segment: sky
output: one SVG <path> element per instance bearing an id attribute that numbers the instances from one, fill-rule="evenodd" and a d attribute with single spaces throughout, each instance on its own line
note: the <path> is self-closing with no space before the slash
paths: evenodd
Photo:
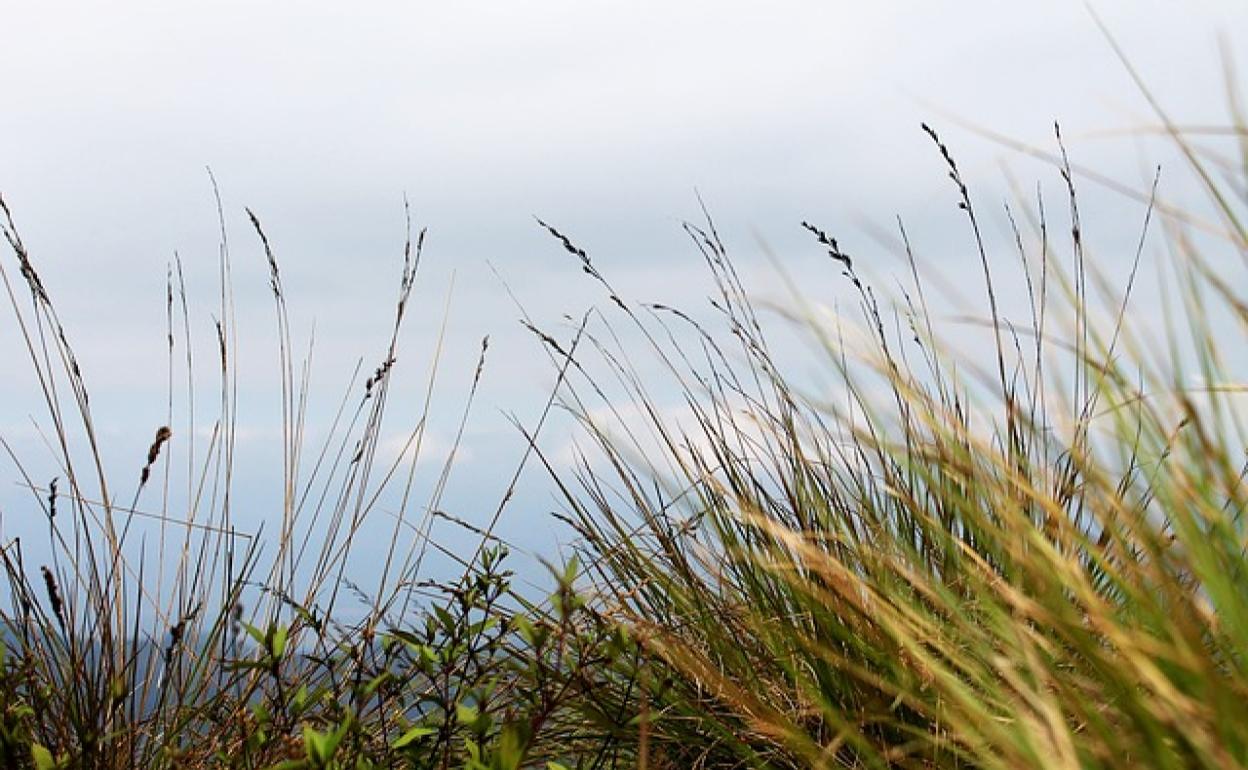
<path id="1" fill-rule="evenodd" d="M 1228 116 L 1219 37 L 1243 51 L 1248 5 L 1228 0 L 987 1 L 915 2 L 510 0 L 506 2 L 221 2 L 7 3 L 0 57 L 0 188 L 86 372 L 108 463 L 132 473 L 166 414 L 165 280 L 176 254 L 186 275 L 193 344 L 201 362 L 212 360 L 219 232 L 209 168 L 219 185 L 235 270 L 244 465 L 236 480 L 257 525 L 272 507 L 278 450 L 276 340 L 266 264 L 243 207 L 261 219 L 281 266 L 297 348 L 304 350 L 315 328 L 310 433 L 324 429 L 359 360 L 368 371 L 383 357 L 405 240 L 404 201 L 429 236 L 394 382 L 392 450 L 418 417 L 430 364 L 439 360 L 426 483 L 452 440 L 483 336 L 491 337 L 486 368 L 447 494 L 454 513 L 479 524 L 490 518 L 524 449 L 511 418 L 532 425 L 555 378 L 539 344 L 517 321 L 523 314 L 550 330 L 606 299 L 534 219 L 539 216 L 573 238 L 630 298 L 702 307 L 710 286 L 680 222 L 700 218 L 700 194 L 760 297 L 783 304 L 782 272 L 822 300 L 833 299 L 839 279 L 799 222 L 817 222 L 886 281 L 897 265 L 874 235 L 902 216 L 934 270 L 956 276 L 968 271 L 965 234 L 941 160 L 918 126 L 929 121 L 954 151 L 975 194 L 996 206 L 1011 196 L 1009 180 L 1056 182 L 1053 170 L 964 127 L 968 122 L 1031 145 L 1053 149 L 1052 124 L 1059 120 L 1077 163 L 1145 188 L 1155 163 L 1182 164 L 1134 131 L 1157 122 L 1092 16 L 1098 14 L 1159 100 L 1187 124 L 1223 124 Z M 34 425 L 45 420 L 11 312 L 0 320 L 0 360 L 17 362 L 0 381 L 0 430 L 38 480 L 57 473 Z M 547 479 L 530 472 L 499 526 L 522 549 L 549 553 L 569 537 L 548 515 L 560 506 Z M 1089 189 L 1107 269 L 1116 270 L 1138 236 L 1139 204 Z M 30 502 L 12 465 L 0 464 L 0 540 L 30 531 Z M 212 367 L 201 363 L 200 430 L 212 420 Z M 571 437 L 564 426 L 541 437 L 551 456 L 567 457 Z"/>

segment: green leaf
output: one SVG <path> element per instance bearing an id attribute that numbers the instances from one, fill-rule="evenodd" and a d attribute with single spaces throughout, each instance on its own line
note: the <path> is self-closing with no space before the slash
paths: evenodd
<path id="1" fill-rule="evenodd" d="M 401 736 L 392 742 L 391 746 L 396 749 L 400 749 L 426 736 L 438 732 L 433 728 L 421 725 L 417 725 L 410 728 Z"/>
<path id="2" fill-rule="evenodd" d="M 479 712 L 475 707 L 461 703 L 456 705 L 456 712 L 457 718 L 460 723 L 470 727 L 478 721 L 479 717 Z"/>
<path id="3" fill-rule="evenodd" d="M 37 770 L 56 770 L 57 763 L 50 750 L 38 743 L 31 744 L 31 751 L 32 759 Z"/>
<path id="4" fill-rule="evenodd" d="M 536 639 L 536 632 L 532 623 L 525 616 L 517 615 L 513 620 L 513 625 L 515 629 L 526 643 L 533 647 Z"/>
<path id="5" fill-rule="evenodd" d="M 328 747 L 329 736 L 321 733 L 309 725 L 305 725 L 303 729 L 303 735 L 306 753 L 310 761 L 317 766 L 327 765 L 330 754 Z"/>
<path id="6" fill-rule="evenodd" d="M 271 641 L 269 645 L 269 651 L 274 659 L 281 659 L 286 649 L 288 638 L 289 628 L 285 626 L 277 626 L 272 629 Z"/>
<path id="7" fill-rule="evenodd" d="M 434 605 L 433 609 L 434 615 L 441 624 L 444 631 L 449 634 L 453 633 L 457 625 L 455 618 L 443 607 Z"/>
<path id="8" fill-rule="evenodd" d="M 563 586 L 571 587 L 575 581 L 580 569 L 579 559 L 574 554 L 566 563 L 563 574 L 560 581 Z"/>
<path id="9" fill-rule="evenodd" d="M 394 678 L 390 672 L 386 671 L 381 673 L 369 681 L 364 688 L 363 692 L 364 698 L 371 698 L 384 683 Z"/>
<path id="10" fill-rule="evenodd" d="M 243 627 L 247 634 L 258 644 L 267 648 L 266 634 L 257 627 L 248 623 L 242 623 Z"/>
<path id="11" fill-rule="evenodd" d="M 528 748 L 531 738 L 531 730 L 527 722 L 513 722 L 505 725 L 502 729 L 497 742 L 497 747 L 494 753 L 492 767 L 496 770 L 516 770 L 520 767 Z"/>
<path id="12" fill-rule="evenodd" d="M 421 645 L 419 649 L 421 659 L 431 665 L 438 665 L 441 661 L 441 655 L 434 649 L 427 645 Z"/>
<path id="13" fill-rule="evenodd" d="M 422 638 L 411 632 L 400 629 L 390 629 L 388 635 L 401 641 L 410 649 L 415 652 L 423 642 Z"/>

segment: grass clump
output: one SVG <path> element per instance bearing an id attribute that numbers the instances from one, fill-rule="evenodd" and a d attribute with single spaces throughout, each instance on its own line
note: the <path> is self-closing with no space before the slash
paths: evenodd
<path id="1" fill-rule="evenodd" d="M 586 668 L 607 669 L 630 654 L 617 633 L 572 600 L 571 575 L 562 572 L 551 601 L 515 592 L 506 549 L 487 533 L 472 554 L 446 553 L 462 570 L 436 582 L 426 576 L 426 554 L 441 547 L 427 537 L 454 458 L 453 448 L 431 491 L 413 486 L 431 407 L 429 400 L 396 459 L 379 450 L 399 343 L 423 248 L 424 232 L 407 239 L 392 329 L 379 364 L 362 384 L 353 379 L 328 435 L 315 445 L 307 437 L 308 365 L 294 354 L 279 262 L 257 216 L 247 211 L 266 263 L 275 307 L 281 394 L 281 488 L 273 553 L 265 555 L 262 534 L 241 528 L 234 480 L 239 417 L 231 253 L 222 217 L 217 343 L 218 413 L 197 456 L 192 417 L 173 413 L 173 382 L 186 376 L 188 403 L 194 405 L 195 370 L 180 263 L 171 271 L 167 293 L 170 401 L 168 423 L 156 429 L 127 505 L 118 503 L 117 483 L 107 470 L 83 374 L 65 328 L 3 201 L 5 235 L 20 271 L 0 271 L 51 425 L 48 443 L 59 473 L 45 486 L 33 481 L 30 461 L 2 443 L 31 492 L 29 509 L 47 522 L 47 546 L 37 549 L 15 537 L 0 544 L 6 602 L 0 608 L 0 766 L 7 768 L 510 768 L 572 756 L 610 758 L 620 753 L 612 728 L 632 717 L 607 698 L 594 700 L 592 709 L 571 705 L 582 696 Z M 383 500 L 399 500 L 389 539 L 364 545 L 361 534 Z M 378 584 L 363 588 L 348 564 L 352 551 L 380 564 Z M 484 365 L 484 343 L 462 412 L 466 419 Z"/>
<path id="2" fill-rule="evenodd" d="M 1140 260 L 1157 212 L 1157 184 L 1140 198 L 1143 228 L 1126 285 L 1099 308 L 1092 291 L 1109 285 L 1087 260 L 1073 172 L 1058 130 L 1058 164 L 1067 215 L 1058 227 L 1038 199 L 1026 234 L 1014 223 L 1011 261 L 1026 274 L 1021 319 L 1003 313 L 994 274 L 1006 262 L 985 243 L 980 216 L 950 150 L 924 125 L 948 171 L 985 287 L 989 354 L 969 359 L 944 345 L 928 307 L 929 291 L 902 227 L 899 236 L 912 282 L 890 312 L 834 237 L 803 223 L 846 279 L 862 315 L 854 330 L 821 317 L 798 296 L 788 311 L 834 377 L 834 385 L 804 389 L 780 361 L 713 224 L 687 226 L 719 288 L 712 302 L 720 321 L 709 325 L 671 307 L 625 304 L 594 268 L 626 325 L 638 328 L 645 347 L 621 352 L 616 333 L 586 332 L 564 399 L 596 442 L 564 492 L 597 611 L 627 629 L 649 656 L 649 754 L 656 767 L 1243 767 L 1248 761 L 1242 718 L 1248 703 L 1248 574 L 1242 362 L 1234 359 L 1248 315 L 1248 301 L 1217 264 L 1241 273 L 1248 250 L 1232 194 L 1214 183 L 1208 159 L 1172 126 L 1172 134 L 1203 180 L 1219 216 L 1214 256 L 1197 249 L 1184 221 L 1162 217 L 1171 251 L 1164 300 L 1175 305 L 1160 332 L 1129 312 Z M 656 396 L 658 378 L 638 374 L 643 354 L 657 360 L 680 396 L 682 421 Z M 635 408 L 615 413 L 599 402 L 609 383 L 621 384 Z M 588 375 L 595 353 L 608 374 Z"/>

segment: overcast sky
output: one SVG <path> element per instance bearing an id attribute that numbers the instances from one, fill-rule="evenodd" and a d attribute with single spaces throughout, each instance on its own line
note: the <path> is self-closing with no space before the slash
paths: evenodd
<path id="1" fill-rule="evenodd" d="M 768 252 L 799 273 L 815 265 L 835 278 L 797 222 L 814 220 L 861 254 L 879 248 L 868 232 L 904 216 L 931 260 L 955 259 L 949 244 L 958 224 L 943 167 L 917 125 L 925 119 L 943 132 L 977 194 L 997 203 L 1009 196 L 1003 164 L 1029 185 L 1046 169 L 958 126 L 953 115 L 1029 143 L 1052 147 L 1052 122 L 1060 119 L 1077 161 L 1143 187 L 1151 166 L 1146 143 L 1117 134 L 1155 121 L 1082 2 L 1071 0 L 916 2 L 509 0 L 505 2 L 249 2 L 5 3 L 0 60 L 0 187 L 78 351 L 113 458 L 140 458 L 164 414 L 164 280 L 175 251 L 185 264 L 196 344 L 211 352 L 218 234 L 208 166 L 220 184 L 235 261 L 246 415 L 259 445 L 274 435 L 273 323 L 264 262 L 242 212 L 247 205 L 262 219 L 282 264 L 297 341 L 316 323 L 315 410 L 333 407 L 358 357 L 373 367 L 382 352 L 404 240 L 403 199 L 430 236 L 406 349 L 396 432 L 412 417 L 443 305 L 453 284 L 441 396 L 455 414 L 483 334 L 493 338 L 483 391 L 468 433 L 458 503 L 465 518 L 480 521 L 505 485 L 519 445 L 503 414 L 531 419 L 541 407 L 552 374 L 499 279 L 543 325 L 603 302 L 601 294 L 532 219 L 536 214 L 573 236 L 634 298 L 688 305 L 706 294 L 696 253 L 681 234 L 680 220 L 697 216 L 699 190 L 746 269 L 768 292 Z M 1161 101 L 1186 123 L 1226 122 L 1219 33 L 1243 50 L 1248 4 L 1226 0 L 1101 0 L 1092 4 Z M 29 376 L 11 370 L 0 382 L 0 431 L 27 452 L 40 480 L 56 471 L 43 461 L 27 415 L 43 418 Z M 532 546 L 555 536 L 543 517 L 554 498 L 537 483 L 506 530 Z M 0 537 L 18 533 L 22 497 L 0 491 Z M 0 361 L 22 361 L 12 317 L 0 322 Z M 256 494 L 278 469 L 260 462 L 239 477 Z M 1105 199 L 1105 217 L 1137 222 L 1140 212 Z M 440 420 L 435 430 L 445 446 L 454 420 Z M 1111 252 L 1136 236 L 1106 234 Z M 12 485 L 17 475 L 3 464 L 0 484 Z"/>

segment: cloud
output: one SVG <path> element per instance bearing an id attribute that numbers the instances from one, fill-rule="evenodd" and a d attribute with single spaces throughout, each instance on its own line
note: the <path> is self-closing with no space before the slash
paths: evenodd
<path id="1" fill-rule="evenodd" d="M 418 468 L 425 467 L 433 467 L 442 468 L 454 452 L 453 460 L 455 467 L 473 462 L 474 454 L 472 447 L 461 442 L 457 447 L 452 438 L 429 430 L 422 433 L 392 433 L 382 438 L 378 443 L 377 460 L 380 465 L 387 466 L 396 462 L 403 464 L 415 461 Z"/>

